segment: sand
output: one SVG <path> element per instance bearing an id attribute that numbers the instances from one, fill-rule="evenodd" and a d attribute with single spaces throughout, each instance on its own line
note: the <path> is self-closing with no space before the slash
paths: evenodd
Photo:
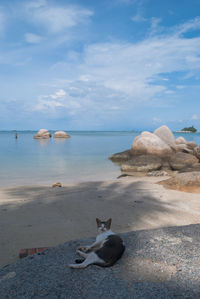
<path id="1" fill-rule="evenodd" d="M 113 219 L 112 229 L 116 232 L 126 232 L 147 229 L 195 224 L 200 222 L 200 198 L 199 194 L 194 194 L 172 190 L 167 190 L 162 186 L 155 183 L 164 179 L 163 178 L 147 177 L 137 178 L 130 177 L 117 180 L 109 181 L 80 183 L 67 185 L 61 188 L 53 188 L 50 186 L 26 186 L 11 188 L 0 188 L 0 268 L 18 259 L 19 250 L 23 248 L 42 247 L 51 247 L 67 241 L 82 238 L 94 237 L 96 234 L 96 227 L 95 218 L 106 219 L 110 217 Z"/>

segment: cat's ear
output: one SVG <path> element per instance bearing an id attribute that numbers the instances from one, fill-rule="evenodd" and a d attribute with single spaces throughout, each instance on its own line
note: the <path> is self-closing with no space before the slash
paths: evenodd
<path id="1" fill-rule="evenodd" d="M 96 219 L 97 226 L 100 226 L 101 222 L 101 220 L 97 218 Z"/>
<path id="2" fill-rule="evenodd" d="M 110 229 L 112 220 L 111 218 L 106 221 L 106 225 L 107 229 Z"/>

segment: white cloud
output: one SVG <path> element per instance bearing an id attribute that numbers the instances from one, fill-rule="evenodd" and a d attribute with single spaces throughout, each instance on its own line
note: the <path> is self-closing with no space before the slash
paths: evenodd
<path id="1" fill-rule="evenodd" d="M 176 88 L 179 89 L 184 89 L 186 87 L 183 85 L 177 85 Z"/>
<path id="2" fill-rule="evenodd" d="M 80 108 L 81 108 L 81 103 L 80 105 L 79 100 L 75 100 L 71 97 L 62 89 L 61 89 L 52 94 L 39 96 L 38 103 L 33 107 L 32 108 L 33 111 L 39 111 L 44 112 L 55 113 L 57 109 L 58 109 L 62 108 L 63 109 L 58 111 L 61 112 L 65 111 L 65 113 L 71 115 L 75 115 Z"/>
<path id="3" fill-rule="evenodd" d="M 153 36 L 163 31 L 163 27 L 160 26 L 160 24 L 162 20 L 161 18 L 152 17 L 151 19 L 151 23 L 149 31 L 149 35 L 152 36 Z"/>
<path id="4" fill-rule="evenodd" d="M 34 23 L 35 25 L 40 26 L 42 25 L 48 32 L 53 33 L 57 33 L 61 32 L 66 29 L 73 27 L 84 22 L 93 15 L 93 11 L 77 6 L 69 5 L 64 6 L 60 6 L 56 3 L 57 4 L 50 4 L 50 2 L 42 1 L 38 1 L 36 2 L 30 2 L 25 5 L 25 10 L 26 14 L 29 19 L 29 21 Z"/>
<path id="5" fill-rule="evenodd" d="M 90 75 L 87 75 L 85 74 L 80 76 L 80 80 L 86 82 L 90 81 L 91 77 L 90 79 Z"/>
<path id="6" fill-rule="evenodd" d="M 135 99 L 148 99 L 158 93 L 166 90 L 165 86 L 157 83 L 154 81 L 154 77 L 158 78 L 162 74 L 166 74 L 179 71 L 183 71 L 195 73 L 200 67 L 200 60 L 199 56 L 200 50 L 200 38 L 186 39 L 174 35 L 156 37 L 150 38 L 142 42 L 136 44 L 126 43 L 111 43 L 90 45 L 85 49 L 84 60 L 81 65 L 81 68 L 78 67 L 76 71 L 80 74 L 79 78 L 87 78 L 87 82 L 99 82 L 106 87 L 114 90 L 123 92 L 127 95 L 132 96 L 132 102 Z M 151 83 L 153 79 L 154 84 Z"/>
<path id="7" fill-rule="evenodd" d="M 137 13 L 136 15 L 131 18 L 131 20 L 137 23 L 144 22 L 145 22 L 148 20 L 141 15 L 142 14 Z"/>
<path id="8" fill-rule="evenodd" d="M 55 93 L 55 94 L 50 95 L 51 98 L 56 99 L 64 97 L 66 94 L 66 92 L 62 89 L 61 89 L 56 92 Z"/>
<path id="9" fill-rule="evenodd" d="M 176 93 L 172 90 L 166 90 L 165 93 L 168 94 L 173 94 Z"/>
<path id="10" fill-rule="evenodd" d="M 143 16 L 144 12 L 144 1 L 142 0 L 139 0 L 135 1 L 135 2 L 137 6 L 137 13 L 131 18 L 133 22 L 139 23 L 142 22 L 146 22 L 148 19 Z"/>
<path id="11" fill-rule="evenodd" d="M 192 116 L 193 121 L 194 120 L 198 120 L 199 118 L 196 114 Z"/>
<path id="12" fill-rule="evenodd" d="M 118 106 L 111 106 L 110 109 L 113 110 L 119 110 L 122 109 Z"/>
<path id="13" fill-rule="evenodd" d="M 154 116 L 153 121 L 154 124 L 161 123 L 162 121 L 160 118 L 156 117 L 155 118 Z"/>
<path id="14" fill-rule="evenodd" d="M 104 116 L 109 113 L 117 113 L 121 114 L 124 111 L 132 111 L 134 107 L 140 103 L 147 105 L 157 105 L 162 106 L 172 96 L 174 91 L 169 88 L 170 82 L 170 75 L 174 73 L 190 73 L 190 76 L 194 76 L 199 73 L 200 65 L 200 37 L 186 39 L 179 35 L 174 31 L 169 34 L 159 34 L 159 36 L 150 36 L 144 41 L 133 44 L 133 43 L 114 42 L 92 44 L 86 47 L 80 58 L 71 62 L 70 59 L 55 65 L 52 69 L 53 73 L 61 74 L 65 80 L 57 81 L 57 86 L 62 90 L 67 90 L 67 94 L 63 96 L 61 103 L 73 114 L 81 113 L 82 116 L 88 117 L 88 113 L 93 112 L 101 115 L 104 110 Z M 66 70 L 71 70 L 67 75 Z M 174 102 L 169 102 L 172 107 Z M 179 86 L 176 91 L 179 92 Z"/>
<path id="15" fill-rule="evenodd" d="M 60 107 L 64 107 L 64 105 L 58 101 L 46 100 L 40 99 L 39 103 L 36 105 L 34 110 L 41 110 L 54 109 Z"/>
<path id="16" fill-rule="evenodd" d="M 200 29 L 200 17 L 197 17 L 193 19 L 178 26 L 176 26 L 175 25 L 174 30 L 178 36 L 179 35 L 180 35 L 189 31 Z"/>
<path id="17" fill-rule="evenodd" d="M 41 36 L 31 33 L 26 33 L 25 36 L 26 43 L 27 42 L 32 44 L 36 44 L 41 42 L 42 38 Z"/>
<path id="18" fill-rule="evenodd" d="M 30 9 L 33 8 L 33 9 L 42 7 L 46 5 L 47 4 L 46 0 L 36 0 L 34 1 L 29 1 L 28 5 L 27 3 L 26 6 L 26 7 Z"/>

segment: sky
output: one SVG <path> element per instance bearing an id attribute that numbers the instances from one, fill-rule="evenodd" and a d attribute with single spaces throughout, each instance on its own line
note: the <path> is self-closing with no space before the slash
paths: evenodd
<path id="1" fill-rule="evenodd" d="M 172 130 L 179 130 L 186 126 L 194 125 L 200 131 L 200 0 L 169 0 L 165 1 L 155 0 L 56 0 L 11 0 L 0 0 L 0 130 L 35 130 L 43 128 L 47 129 L 64 130 L 152 130 L 165 124 Z"/>

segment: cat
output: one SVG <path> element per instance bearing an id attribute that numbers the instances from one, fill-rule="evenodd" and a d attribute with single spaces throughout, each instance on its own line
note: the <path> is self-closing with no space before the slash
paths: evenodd
<path id="1" fill-rule="evenodd" d="M 90 265 L 94 264 L 99 266 L 106 267 L 112 266 L 118 259 L 120 259 L 125 249 L 125 247 L 122 240 L 119 236 L 112 232 L 110 228 L 112 220 L 111 218 L 106 221 L 102 221 L 97 218 L 96 219 L 98 230 L 98 234 L 94 243 L 90 245 L 86 246 L 79 247 L 76 252 L 85 259 L 77 259 L 75 264 L 69 264 L 69 267 L 77 269 L 85 268 Z"/>

